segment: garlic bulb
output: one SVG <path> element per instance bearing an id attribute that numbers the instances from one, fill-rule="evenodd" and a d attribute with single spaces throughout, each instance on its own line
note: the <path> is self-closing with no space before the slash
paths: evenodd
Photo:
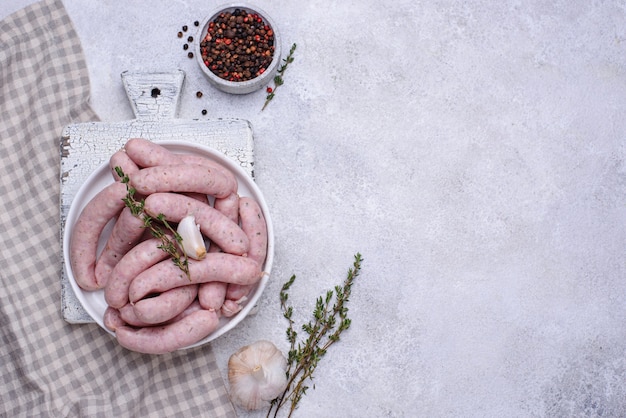
<path id="1" fill-rule="evenodd" d="M 228 364 L 228 375 L 231 398 L 235 403 L 249 410 L 253 410 L 268 406 L 272 400 L 281 394 L 286 387 L 287 381 L 286 371 L 287 367 L 287 360 L 274 344 L 265 340 L 261 340 L 240 349 L 230 357 Z"/>
<path id="2" fill-rule="evenodd" d="M 195 222 L 195 217 L 192 215 L 188 215 L 182 219 L 178 225 L 177 232 L 182 239 L 182 247 L 187 257 L 199 260 L 203 259 L 206 255 L 207 251 L 205 243 L 199 226 Z"/>

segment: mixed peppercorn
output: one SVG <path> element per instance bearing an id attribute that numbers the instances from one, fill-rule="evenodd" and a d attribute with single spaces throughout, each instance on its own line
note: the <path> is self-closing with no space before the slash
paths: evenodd
<path id="1" fill-rule="evenodd" d="M 275 39 L 273 29 L 256 13 L 237 8 L 232 11 L 225 11 L 216 16 L 208 25 L 207 31 L 203 38 L 201 35 L 200 48 L 202 60 L 209 70 L 222 79 L 237 82 L 251 80 L 265 72 L 273 60 L 275 49 Z M 293 61 L 294 44 L 291 49 L 290 53 L 278 71 L 278 75 L 274 77 L 275 87 L 266 86 L 267 95 L 263 110 L 273 97 L 275 89 L 282 84 L 282 74 L 289 63 Z M 188 36 L 182 50 L 188 51 L 194 40 L 194 36 Z M 184 24 L 176 36 L 182 39 L 190 28 Z M 200 91 L 196 91 L 196 98 L 202 98 L 204 94 Z M 194 58 L 193 52 L 188 52 L 188 58 Z M 199 21 L 193 21 L 194 26 L 199 27 Z M 205 108 L 201 112 L 204 116 L 208 113 Z"/>
<path id="2" fill-rule="evenodd" d="M 272 61 L 275 49 L 274 42 L 274 34 L 272 29 L 258 14 L 249 12 L 244 9 L 236 9 L 232 12 L 223 12 L 210 22 L 206 33 L 200 43 L 200 49 L 203 62 L 212 73 L 225 80 L 237 82 L 249 80 L 263 74 Z"/>

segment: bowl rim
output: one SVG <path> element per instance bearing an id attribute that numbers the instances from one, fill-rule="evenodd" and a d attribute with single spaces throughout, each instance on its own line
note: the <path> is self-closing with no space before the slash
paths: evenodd
<path id="1" fill-rule="evenodd" d="M 240 312 L 229 318 L 221 317 L 219 327 L 204 338 L 178 350 L 184 350 L 207 344 L 231 330 L 247 317 L 254 308 L 268 284 L 273 263 L 275 246 L 273 225 L 267 203 L 262 192 L 252 177 L 239 165 L 226 155 L 215 149 L 205 145 L 183 140 L 157 140 L 153 142 L 168 147 L 179 147 L 178 154 L 182 148 L 190 152 L 202 151 L 202 155 L 209 156 L 224 165 L 238 177 L 245 179 L 245 186 L 255 198 L 260 207 L 265 218 L 268 234 L 267 254 L 263 266 L 263 275 L 249 296 Z M 110 173 L 109 162 L 105 161 L 91 173 L 80 187 L 70 205 L 63 234 L 63 263 L 70 285 L 78 300 L 90 317 L 105 331 L 110 335 L 115 336 L 114 332 L 105 327 L 103 318 L 92 304 L 88 303 L 88 298 L 104 298 L 102 289 L 94 291 L 86 291 L 79 287 L 73 275 L 70 262 L 69 251 L 72 230 L 75 223 L 83 209 L 90 199 L 80 199 L 101 191 L 89 187 L 95 182 L 111 184 L 114 180 Z M 97 180 L 102 176 L 110 176 L 110 180 Z"/>
<path id="2" fill-rule="evenodd" d="M 211 11 L 200 24 L 195 39 L 195 55 L 196 61 L 202 72 L 209 80 L 214 85 L 222 88 L 231 93 L 237 91 L 247 93 L 254 91 L 262 87 L 266 80 L 273 79 L 281 59 L 281 38 L 275 22 L 268 13 L 255 5 L 247 2 L 230 2 L 218 6 Z M 225 11 L 232 11 L 239 8 L 254 12 L 263 18 L 264 22 L 272 28 L 274 35 L 274 45 L 275 49 L 273 55 L 272 60 L 263 74 L 249 80 L 243 81 L 232 81 L 226 80 L 214 74 L 204 63 L 201 52 L 201 43 L 207 30 L 208 25 L 216 16 Z"/>

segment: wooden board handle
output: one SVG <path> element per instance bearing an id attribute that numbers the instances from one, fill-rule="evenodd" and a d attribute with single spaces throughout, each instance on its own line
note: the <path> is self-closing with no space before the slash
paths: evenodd
<path id="1" fill-rule="evenodd" d="M 147 73 L 126 71 L 121 74 L 122 81 L 136 118 L 150 121 L 166 119 L 172 119 L 177 116 L 180 96 L 185 76 L 184 70 L 177 70 L 173 72 L 157 72 Z"/>

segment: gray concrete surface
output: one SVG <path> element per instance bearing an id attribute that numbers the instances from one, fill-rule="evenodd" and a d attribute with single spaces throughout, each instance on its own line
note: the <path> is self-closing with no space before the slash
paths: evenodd
<path id="1" fill-rule="evenodd" d="M 93 108 L 105 122 L 133 118 L 120 78 L 121 71 L 183 69 L 187 75 L 179 116 L 185 118 L 243 118 L 252 122 L 256 144 L 256 177 L 272 212 L 277 244 L 273 274 L 257 314 L 212 344 L 225 376 L 227 358 L 242 345 L 269 338 L 285 352 L 288 347 L 278 297 L 281 285 L 294 273 L 298 278 L 290 294 L 298 322 L 307 320 L 316 297 L 342 281 L 356 251 L 365 259 L 349 305 L 353 326 L 321 362 L 312 388 L 301 402 L 297 417 L 494 417 L 626 416 L 626 162 L 626 7 L 622 1 L 397 1 L 256 1 L 280 26 L 284 51 L 297 42 L 296 58 L 271 104 L 261 113 L 265 91 L 234 97 L 211 88 L 175 36 L 181 26 L 203 18 L 217 3 L 194 0 L 128 2 L 63 0 L 80 36 L 89 67 Z M 3 16 L 29 2 L 9 1 L 0 5 Z M 265 413 L 240 412 L 242 417 L 265 417 Z"/>

